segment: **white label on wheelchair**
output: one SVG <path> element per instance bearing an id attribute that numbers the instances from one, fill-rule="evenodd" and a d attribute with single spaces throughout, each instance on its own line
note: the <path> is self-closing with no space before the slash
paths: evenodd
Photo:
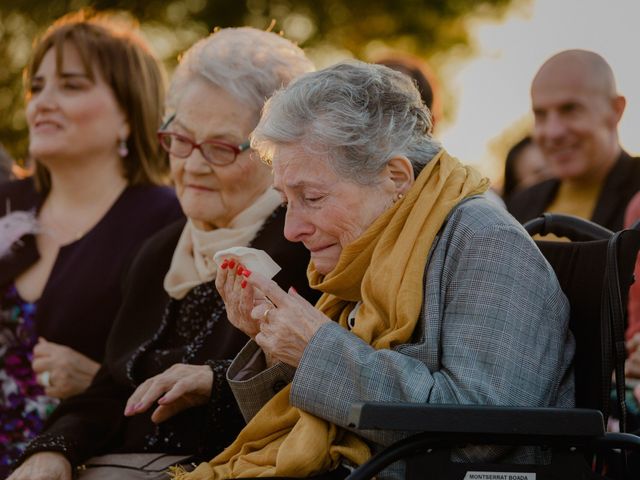
<path id="1" fill-rule="evenodd" d="M 464 480 L 536 480 L 536 473 L 522 472 L 499 472 L 467 471 Z"/>

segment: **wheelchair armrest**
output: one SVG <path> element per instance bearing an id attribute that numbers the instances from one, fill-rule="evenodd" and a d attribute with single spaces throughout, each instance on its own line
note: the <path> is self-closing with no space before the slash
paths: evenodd
<path id="1" fill-rule="evenodd" d="M 601 240 L 610 238 L 614 232 L 591 221 L 580 218 L 574 216 L 554 213 L 544 213 L 540 216 L 524 223 L 524 227 L 530 235 L 538 234 L 543 235 L 551 233 L 559 237 L 566 237 L 574 241 L 586 241 Z"/>
<path id="2" fill-rule="evenodd" d="M 520 436 L 555 437 L 600 437 L 605 433 L 603 416 L 599 410 L 579 409 L 508 407 L 497 406 L 471 405 L 418 404 L 414 403 L 371 403 L 353 403 L 348 419 L 349 427 L 363 429 L 424 432 L 438 434 L 473 434 Z"/>

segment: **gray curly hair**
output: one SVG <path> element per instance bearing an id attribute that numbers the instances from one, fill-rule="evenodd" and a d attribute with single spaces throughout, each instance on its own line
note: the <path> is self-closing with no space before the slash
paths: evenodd
<path id="1" fill-rule="evenodd" d="M 389 160 L 395 156 L 405 156 L 412 162 L 415 177 L 442 147 L 430 134 L 432 125 L 430 113 L 422 101 L 419 92 L 409 77 L 384 66 L 355 61 L 348 61 L 299 77 L 287 87 L 276 92 L 265 104 L 260 122 L 253 133 L 251 145 L 268 164 L 279 146 L 296 144 L 311 154 L 327 156 L 338 174 L 359 184 L 368 185 L 375 183 L 376 179 Z"/>
<path id="2" fill-rule="evenodd" d="M 276 90 L 288 84 L 293 78 L 316 69 L 300 48 L 288 40 L 277 34 L 248 27 L 220 29 L 196 43 L 181 57 L 180 62 L 173 75 L 167 98 L 167 105 L 170 113 L 175 110 L 185 86 L 196 77 L 206 79 L 216 86 L 223 89 L 254 110 L 257 116 L 266 100 Z"/>

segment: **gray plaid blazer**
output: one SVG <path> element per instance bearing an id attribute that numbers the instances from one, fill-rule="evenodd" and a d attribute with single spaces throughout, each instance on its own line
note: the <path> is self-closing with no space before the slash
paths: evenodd
<path id="1" fill-rule="evenodd" d="M 251 341 L 239 354 L 228 371 L 228 380 L 247 421 L 283 386 L 292 381 L 290 404 L 346 428 L 350 404 L 360 401 L 408 402 L 450 404 L 479 404 L 542 407 L 573 407 L 574 388 L 571 364 L 575 344 L 568 328 L 569 306 L 552 269 L 521 225 L 507 213 L 480 195 L 462 202 L 453 210 L 428 254 L 421 316 L 411 341 L 390 350 L 375 350 L 350 332 L 333 323 L 323 325 L 309 342 L 297 370 L 281 363 L 265 370 L 259 347 Z M 466 448 L 455 455 L 464 460 L 489 460 L 498 457 L 508 461 L 539 462 L 543 458 L 536 449 L 507 450 L 488 446 Z M 375 431 L 357 431 L 376 450 L 408 435 L 403 432 Z M 402 467 L 386 471 L 378 478 L 400 478 Z"/>

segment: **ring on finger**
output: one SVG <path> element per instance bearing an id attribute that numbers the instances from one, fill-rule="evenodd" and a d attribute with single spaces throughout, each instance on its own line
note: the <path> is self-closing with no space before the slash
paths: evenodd
<path id="1" fill-rule="evenodd" d="M 262 316 L 262 319 L 266 321 L 268 320 L 268 316 L 269 312 L 274 308 L 272 307 L 268 307 L 264 312 Z"/>
<path id="2" fill-rule="evenodd" d="M 51 375 L 49 371 L 45 371 L 43 372 L 38 374 L 36 378 L 37 382 L 42 386 L 46 388 L 52 387 L 51 386 Z"/>

